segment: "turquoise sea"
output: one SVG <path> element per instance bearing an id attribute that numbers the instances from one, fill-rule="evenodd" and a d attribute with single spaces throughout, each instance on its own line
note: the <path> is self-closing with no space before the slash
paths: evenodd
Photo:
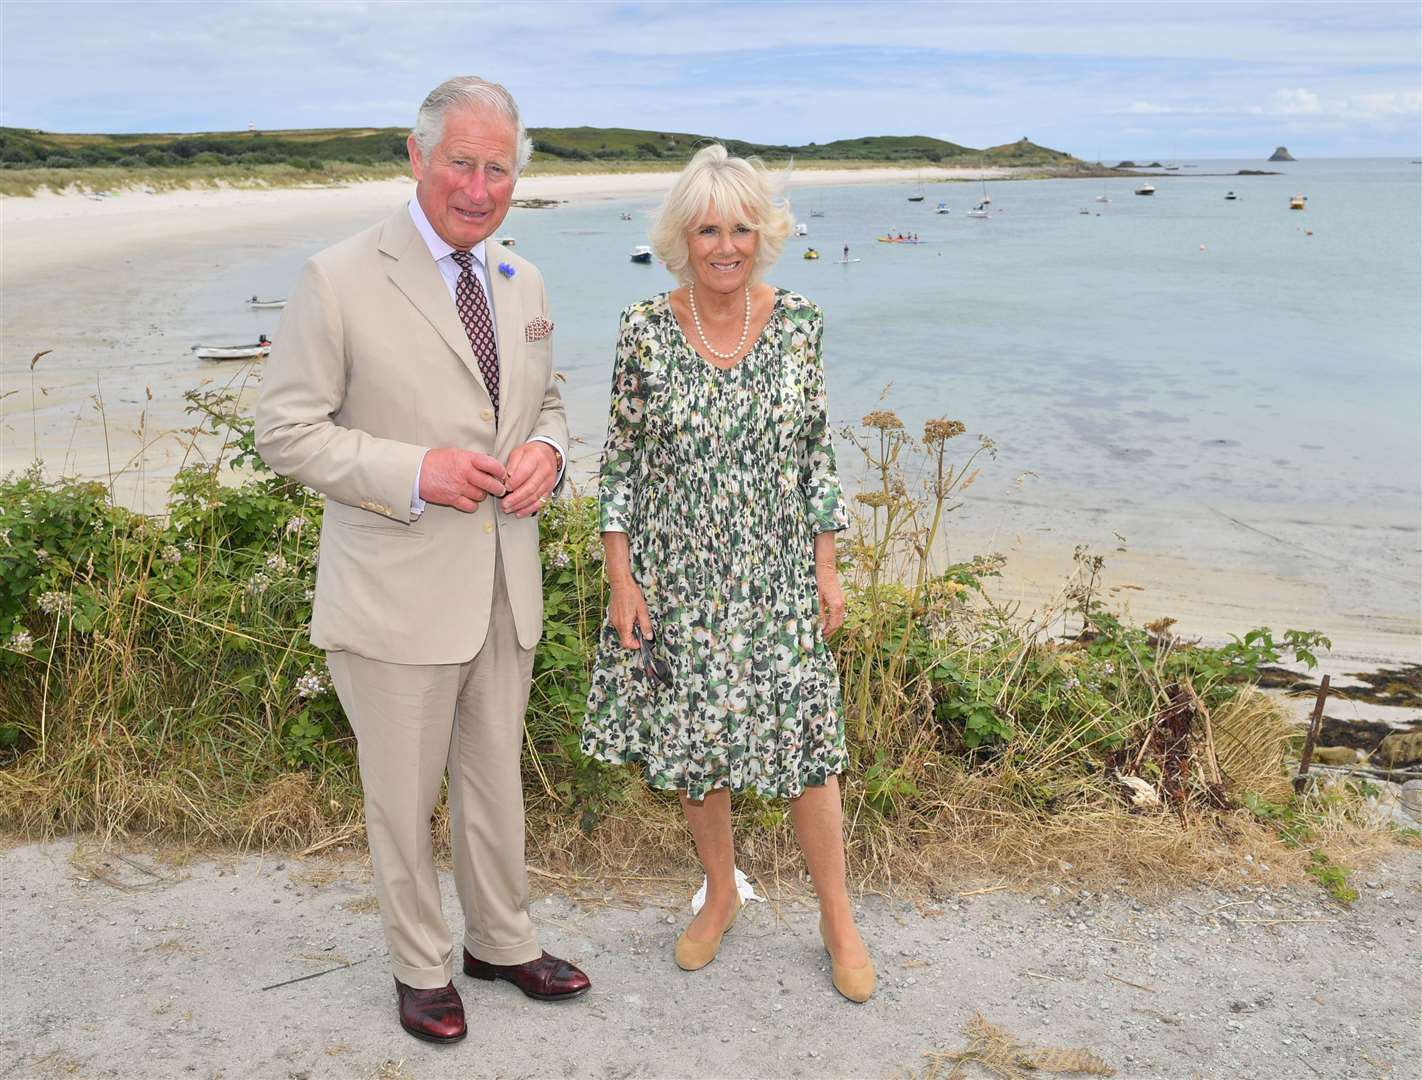
<path id="1" fill-rule="evenodd" d="M 1091 516 L 1154 548 L 1217 560 L 1231 543 L 1228 521 L 1323 556 L 1350 577 L 1354 563 L 1376 568 L 1355 583 L 1368 595 L 1418 589 L 1422 507 L 1422 168 L 1403 159 L 1279 164 L 1211 161 L 1153 180 L 1155 196 L 1134 196 L 1130 179 L 990 182 L 991 218 L 963 216 L 984 190 L 979 183 L 930 183 L 924 203 L 907 203 L 912 184 L 791 190 L 792 206 L 811 234 L 790 240 L 770 280 L 816 299 L 826 310 L 826 357 L 833 419 L 854 422 L 883 398 L 914 430 L 926 417 L 951 416 L 997 441 L 1000 456 L 972 494 L 976 528 L 1032 529 L 1057 512 Z M 655 204 L 611 202 L 590 207 L 513 211 L 504 231 L 545 271 L 559 329 L 559 358 L 575 430 L 600 446 L 617 309 L 669 285 L 665 271 L 626 260 Z M 919 234 L 919 247 L 874 242 L 889 230 Z M 1229 176 L 1241 168 L 1279 169 L 1277 176 Z M 845 243 L 860 263 L 835 264 Z M 1307 195 L 1306 211 L 1288 209 L 1294 193 Z M 811 244 L 823 254 L 818 262 L 801 258 Z"/>
<path id="2" fill-rule="evenodd" d="M 926 417 L 949 416 L 967 424 L 964 448 L 981 433 L 999 446 L 955 521 L 989 547 L 1000 537 L 1052 532 L 1044 540 L 1067 553 L 1078 540 L 1177 555 L 1184 561 L 1285 574 L 1329 588 L 1328 606 L 1418 610 L 1422 559 L 1422 166 L 1395 159 L 1284 163 L 1202 161 L 1153 179 L 1155 196 L 1134 196 L 1132 179 L 992 182 L 989 220 L 964 217 L 984 189 L 979 182 L 928 183 L 924 203 L 907 202 L 915 183 L 789 188 L 793 209 L 811 234 L 791 240 L 769 280 L 819 301 L 826 311 L 826 356 L 832 420 L 848 424 L 884 401 L 915 430 Z M 658 200 L 622 198 L 512 211 L 501 232 L 544 271 L 552 301 L 557 359 L 584 477 L 592 470 L 602 440 L 618 311 L 672 284 L 663 268 L 630 263 Z M 239 310 L 233 297 L 287 294 L 302 259 L 351 230 L 314 222 L 296 234 L 254 233 L 249 249 L 229 251 L 153 313 L 164 337 L 124 347 L 131 378 L 174 363 L 190 341 L 275 333 L 280 313 Z M 918 247 L 875 243 L 889 230 L 919 234 Z M 1278 176 L 1236 176 L 1240 168 L 1276 168 Z M 1294 193 L 1307 195 L 1307 210 L 1289 210 Z M 853 475 L 854 460 L 842 444 L 842 470 Z M 858 263 L 836 263 L 846 242 Z M 801 258 L 811 244 L 824 256 L 814 263 Z"/>

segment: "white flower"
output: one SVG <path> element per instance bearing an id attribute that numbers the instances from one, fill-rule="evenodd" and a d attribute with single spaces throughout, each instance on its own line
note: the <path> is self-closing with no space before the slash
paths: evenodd
<path id="1" fill-rule="evenodd" d="M 183 550 L 190 552 L 194 551 L 196 546 L 193 537 L 188 537 L 183 540 L 182 545 Z"/>
<path id="2" fill-rule="evenodd" d="M 73 600 L 71 595 L 54 591 L 50 591 L 41 594 L 38 598 L 37 603 L 41 610 L 47 614 L 62 614 L 73 610 Z"/>
<path id="3" fill-rule="evenodd" d="M 163 562 L 171 565 L 175 565 L 181 561 L 182 554 L 178 547 L 172 544 L 167 544 L 161 549 L 160 558 Z"/>
<path id="4" fill-rule="evenodd" d="M 315 595 L 315 591 L 314 587 L 307 587 L 304 592 L 304 599 L 309 602 L 314 600 Z"/>
<path id="5" fill-rule="evenodd" d="M 557 569 L 562 569 L 569 566 L 571 562 L 571 557 L 565 547 L 560 544 L 555 546 L 549 551 L 548 560 L 550 564 Z"/>
<path id="6" fill-rule="evenodd" d="M 6 547 L 11 546 L 11 542 L 10 537 L 11 529 L 7 527 L 8 528 L 0 529 L 0 540 L 3 540 Z"/>
<path id="7" fill-rule="evenodd" d="M 1103 666 L 1103 670 L 1105 674 L 1110 675 L 1115 673 L 1115 667 L 1114 663 L 1108 661 Z"/>
<path id="8" fill-rule="evenodd" d="M 35 551 L 35 556 L 38 562 L 42 564 L 48 561 L 51 557 L 50 553 L 42 547 Z"/>
<path id="9" fill-rule="evenodd" d="M 287 560 L 279 552 L 273 554 L 266 559 L 266 566 L 270 569 L 279 574 L 286 571 L 288 568 Z"/>
<path id="10" fill-rule="evenodd" d="M 299 697 L 308 698 L 320 696 L 331 688 L 329 673 L 325 670 L 312 667 L 296 679 L 296 689 Z"/>
<path id="11" fill-rule="evenodd" d="M 284 530 L 287 535 L 298 533 L 304 528 L 307 523 L 305 518 L 300 515 L 295 515 L 286 522 Z"/>
<path id="12" fill-rule="evenodd" d="M 1081 684 L 1080 680 L 1075 675 L 1068 677 L 1065 683 L 1065 690 L 1073 690 L 1078 688 Z"/>
<path id="13" fill-rule="evenodd" d="M 253 595 L 260 595 L 266 592 L 272 582 L 269 576 L 263 572 L 259 571 L 250 578 L 245 587 L 246 592 Z"/>
<path id="14" fill-rule="evenodd" d="M 6 648 L 21 654 L 28 654 L 33 650 L 34 641 L 31 635 L 25 630 L 20 630 L 15 633 L 7 643 Z"/>

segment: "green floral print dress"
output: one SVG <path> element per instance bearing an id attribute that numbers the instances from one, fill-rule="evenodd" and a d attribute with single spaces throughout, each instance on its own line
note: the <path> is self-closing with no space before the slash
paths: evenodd
<path id="1" fill-rule="evenodd" d="M 666 293 L 629 307 L 622 314 L 613 376 L 612 409 L 599 483 L 600 529 L 628 534 L 632 572 L 653 618 L 654 652 L 671 667 L 670 689 L 645 676 L 639 650 L 624 649 L 609 622 L 602 627 L 582 735 L 582 751 L 608 763 L 638 762 L 653 788 L 686 791 L 693 800 L 720 786 L 789 799 L 843 771 L 846 763 L 836 663 L 821 635 L 813 550 L 815 534 L 848 527 L 828 426 L 821 351 L 823 312 L 804 297 L 778 289 L 769 320 L 748 354 L 731 369 L 719 369 L 694 351 L 680 328 Z"/>

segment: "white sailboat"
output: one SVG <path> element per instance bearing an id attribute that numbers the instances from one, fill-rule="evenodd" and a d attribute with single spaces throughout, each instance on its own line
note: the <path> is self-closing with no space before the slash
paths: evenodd
<path id="1" fill-rule="evenodd" d="M 986 219 L 990 216 L 988 208 L 991 202 L 991 199 L 987 192 L 985 178 L 982 179 L 982 197 L 980 202 L 974 207 L 966 212 L 966 216 L 977 219 Z"/>

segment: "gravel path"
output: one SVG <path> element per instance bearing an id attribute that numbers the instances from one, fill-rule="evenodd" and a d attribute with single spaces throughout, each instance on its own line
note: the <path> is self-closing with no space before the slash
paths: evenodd
<path id="1" fill-rule="evenodd" d="M 868 1006 L 854 1007 L 832 992 L 811 909 L 801 904 L 752 905 L 711 967 L 689 976 L 675 968 L 670 952 L 686 915 L 667 907 L 608 904 L 555 894 L 535 898 L 533 909 L 545 948 L 581 963 L 595 981 L 590 996 L 562 1006 L 527 1001 L 511 986 L 455 978 L 469 1013 L 470 1037 L 451 1048 L 421 1044 L 400 1032 L 369 879 L 362 863 L 247 856 L 174 863 L 143 855 L 98 854 L 70 842 L 16 846 L 0 854 L 0 1077 L 266 1078 L 621 1077 L 902 1077 L 923 1071 L 925 1051 L 963 1046 L 962 1027 L 976 1011 L 1032 1046 L 1086 1047 L 1128 1077 L 1422 1077 L 1422 851 L 1398 849 L 1357 881 L 1363 896 L 1349 911 L 1336 908 L 1315 888 L 1199 888 L 1150 903 L 1117 893 L 983 891 L 918 905 L 870 896 L 861 904 L 862 927 L 880 971 L 880 991 Z M 457 912 L 451 881 L 445 876 L 446 913 Z"/>

